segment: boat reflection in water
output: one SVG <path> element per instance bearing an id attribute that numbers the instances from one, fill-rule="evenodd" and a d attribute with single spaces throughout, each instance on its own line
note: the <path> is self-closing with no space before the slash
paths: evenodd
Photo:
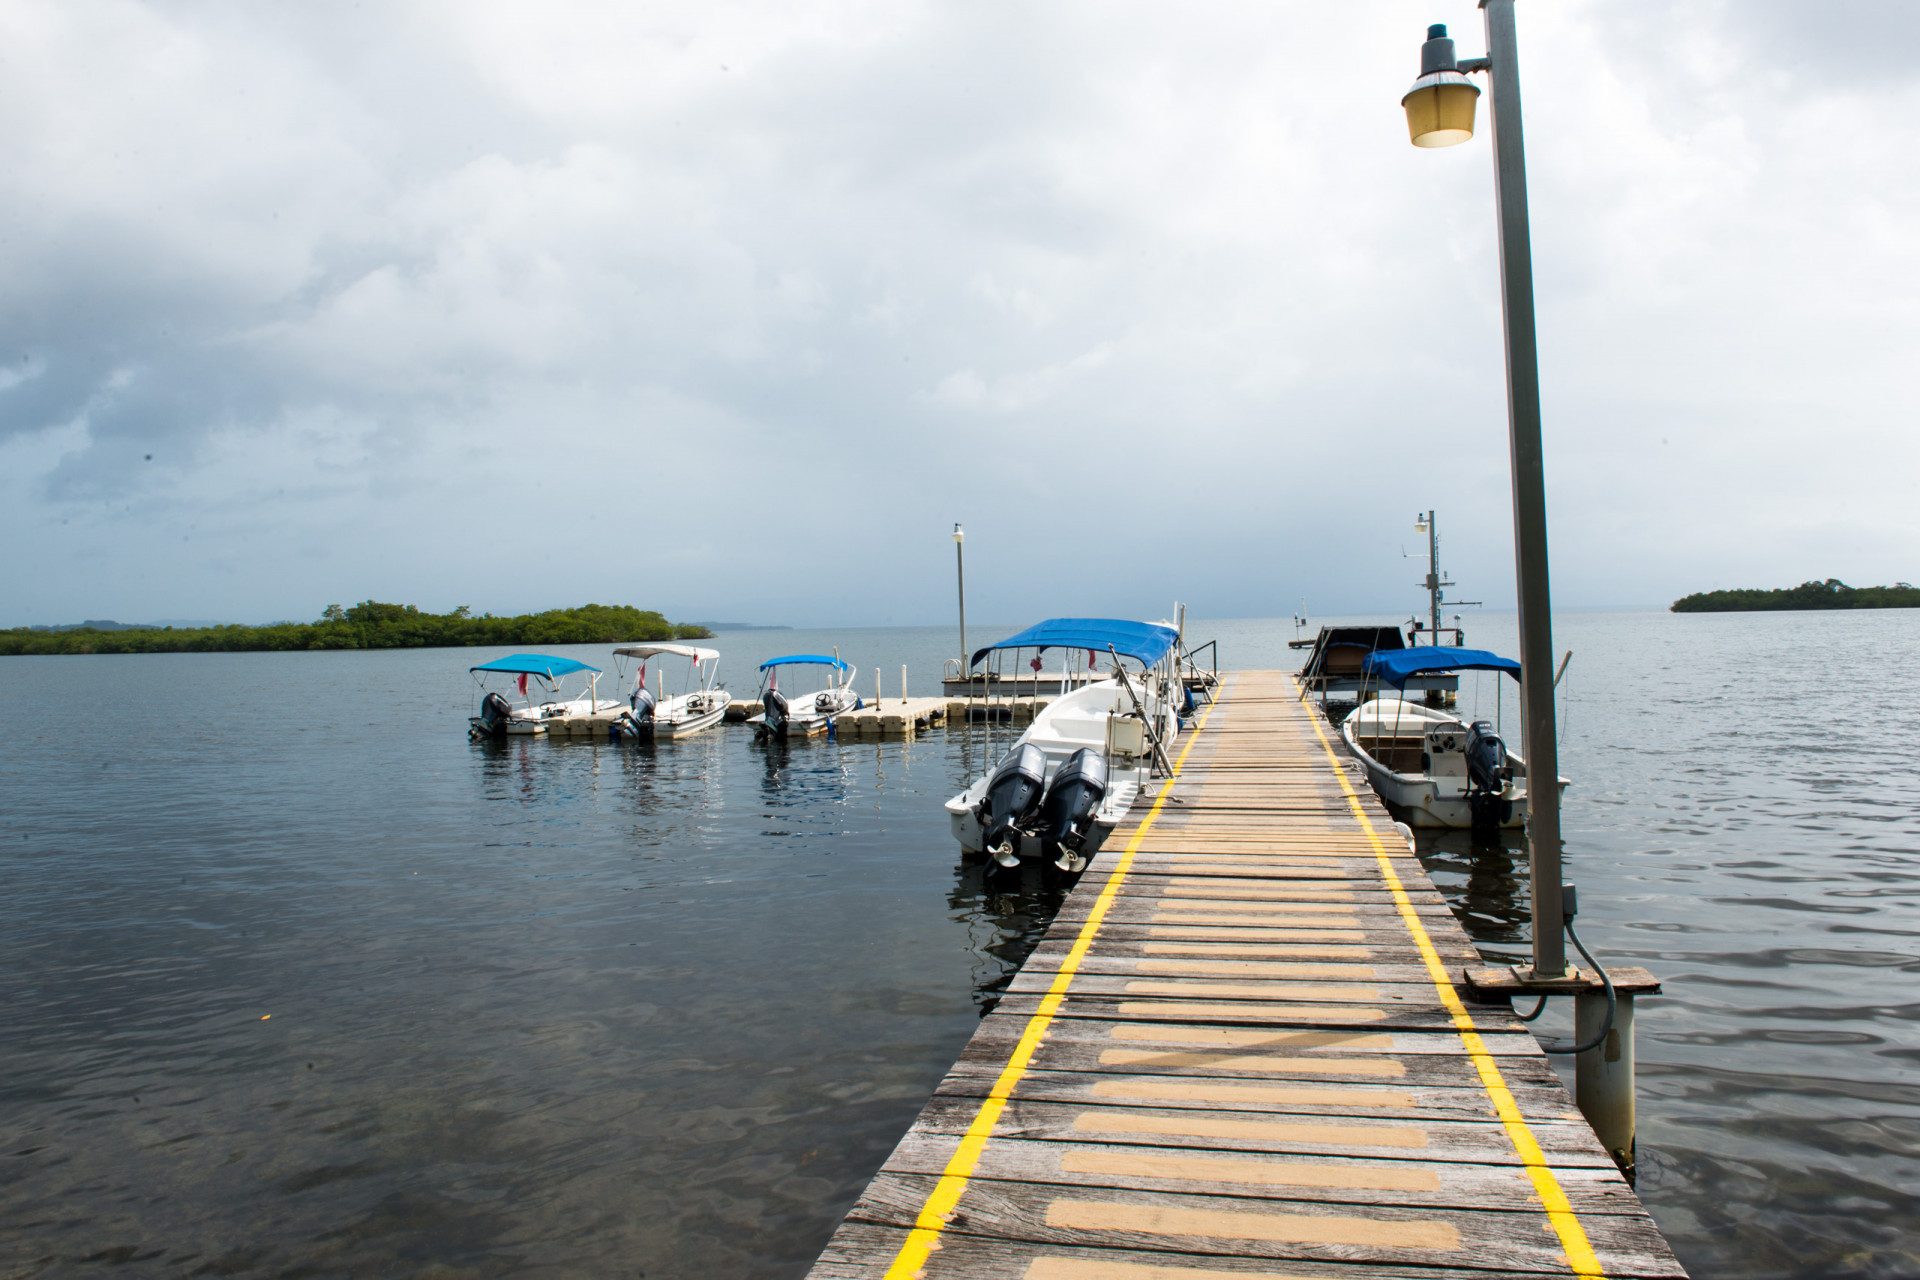
<path id="1" fill-rule="evenodd" d="M 953 887 L 947 896 L 953 919 L 966 925 L 974 998 L 982 1017 L 992 1011 L 1030 953 L 1046 933 L 1077 877 L 1061 873 L 1049 864 L 1030 861 L 1010 871 L 988 860 L 963 857 L 955 867 Z"/>
<path id="2" fill-rule="evenodd" d="M 1416 837 L 1416 855 L 1481 954 L 1491 964 L 1525 963 L 1530 957 L 1531 939 L 1528 848 L 1524 830 L 1510 828 L 1478 833 L 1461 830 L 1421 830 Z"/>

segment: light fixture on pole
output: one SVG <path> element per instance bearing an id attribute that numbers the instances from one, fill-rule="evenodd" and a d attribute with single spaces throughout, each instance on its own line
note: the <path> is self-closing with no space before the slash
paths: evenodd
<path id="1" fill-rule="evenodd" d="M 1568 979 L 1561 887 L 1562 862 L 1547 544 L 1539 385 L 1514 0 L 1481 0 L 1489 50 L 1487 58 L 1458 60 L 1444 25 L 1431 26 L 1421 53 L 1421 75 L 1402 99 L 1412 143 L 1422 147 L 1445 147 L 1471 139 L 1479 91 L 1466 74 L 1484 71 L 1489 75 L 1507 373 L 1523 713 L 1523 741 L 1529 781 L 1529 839 L 1533 945 L 1532 982 L 1554 982 Z"/>
<path id="2" fill-rule="evenodd" d="M 966 676 L 968 668 L 968 657 L 965 634 L 964 552 L 963 554 L 964 533 L 961 523 L 955 522 L 952 537 L 956 547 L 957 578 L 959 599 L 959 622 L 961 675 Z"/>
<path id="3" fill-rule="evenodd" d="M 1447 38 L 1445 25 L 1436 23 L 1428 28 L 1428 38 L 1422 49 L 1421 75 L 1402 98 L 1412 143 L 1417 146 L 1430 148 L 1450 146 L 1468 141 L 1473 135 L 1476 107 L 1481 90 L 1459 70 L 1452 40 Z"/>

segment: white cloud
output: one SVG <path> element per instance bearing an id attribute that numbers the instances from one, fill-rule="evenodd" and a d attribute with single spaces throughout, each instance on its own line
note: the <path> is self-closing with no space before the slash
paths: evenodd
<path id="1" fill-rule="evenodd" d="M 504 610 L 615 597 L 685 615 L 824 621 L 946 616 L 946 528 L 964 519 L 983 614 L 1157 610 L 1174 594 L 1213 614 L 1403 607 L 1410 595 L 1398 553 L 1413 510 L 1438 505 L 1462 586 L 1493 602 L 1511 590 L 1492 188 L 1485 141 L 1435 154 L 1408 148 L 1397 107 L 1428 20 L 1481 47 L 1468 0 L 1350 6 L 791 4 L 377 6 L 372 13 L 120 2 L 1 10 L 0 457 L 8 463 L 0 535 L 35 552 L 0 573 L 13 622 L 108 616 L 296 617 L 362 595 Z M 1559 602 L 1658 602 L 1707 583 L 1914 579 L 1916 279 L 1916 163 L 1898 130 L 1920 97 L 1916 72 L 1875 52 L 1900 10 L 1855 3 L 1811 32 L 1791 4 L 1586 2 L 1520 6 Z M 1029 559 L 1125 509 L 1126 546 L 1098 537 L 1065 583 Z M 800 540 L 864 571 L 822 574 Z"/>

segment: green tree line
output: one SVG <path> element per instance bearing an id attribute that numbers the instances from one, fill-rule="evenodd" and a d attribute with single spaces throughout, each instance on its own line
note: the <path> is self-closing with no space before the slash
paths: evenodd
<path id="1" fill-rule="evenodd" d="M 1806 582 L 1796 587 L 1776 589 L 1733 589 L 1691 594 L 1674 602 L 1669 609 L 1674 612 L 1702 612 L 1909 608 L 1920 607 L 1920 589 L 1904 582 L 1889 586 L 1854 588 L 1837 579 Z"/>
<path id="2" fill-rule="evenodd" d="M 517 616 L 473 615 L 466 605 L 445 614 L 425 613 L 414 606 L 365 601 L 352 607 L 329 606 L 316 622 L 196 628 L 79 629 L 48 631 L 20 628 L 0 632 L 0 655 L 263 651 L 494 646 L 543 646 L 706 638 L 710 633 L 702 626 L 670 623 L 659 611 L 595 604 Z"/>

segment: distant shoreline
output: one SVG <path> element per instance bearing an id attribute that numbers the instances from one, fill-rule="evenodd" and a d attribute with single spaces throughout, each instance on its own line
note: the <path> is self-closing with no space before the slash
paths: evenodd
<path id="1" fill-rule="evenodd" d="M 0 632 L 0 656 L 207 652 L 236 652 L 543 646 L 705 639 L 712 633 L 699 624 L 674 624 L 656 611 L 596 604 L 509 617 L 475 616 L 464 606 L 448 614 L 425 613 L 412 606 L 365 601 L 348 609 L 331 605 L 317 622 L 175 628 L 90 627 L 46 631 L 23 627 Z"/>
<path id="2" fill-rule="evenodd" d="M 1672 613 L 1920 608 L 1920 589 L 1904 582 L 1889 586 L 1854 588 L 1837 579 L 1810 581 L 1793 588 L 1719 590 L 1685 596 L 1669 606 Z"/>

